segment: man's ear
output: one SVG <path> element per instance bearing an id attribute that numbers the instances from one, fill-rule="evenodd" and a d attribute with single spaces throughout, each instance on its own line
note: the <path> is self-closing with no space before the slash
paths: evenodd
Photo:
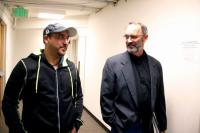
<path id="1" fill-rule="evenodd" d="M 148 38 L 148 35 L 144 35 L 143 40 L 143 42 L 146 42 Z"/>
<path id="2" fill-rule="evenodd" d="M 48 42 L 48 38 L 49 38 L 46 34 L 43 38 L 44 43 L 47 44 Z"/>
<path id="3" fill-rule="evenodd" d="M 145 35 L 144 38 L 146 41 L 148 39 L 148 35 Z"/>
<path id="4" fill-rule="evenodd" d="M 148 35 L 144 35 L 143 37 L 143 41 L 146 41 L 148 39 Z"/>

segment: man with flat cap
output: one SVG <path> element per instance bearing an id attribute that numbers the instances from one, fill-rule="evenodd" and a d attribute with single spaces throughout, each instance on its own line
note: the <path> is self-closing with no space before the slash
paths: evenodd
<path id="1" fill-rule="evenodd" d="M 39 55 L 31 54 L 26 58 L 20 60 L 14 68 L 7 82 L 2 103 L 2 107 L 3 113 L 5 117 L 5 121 L 9 129 L 9 133 L 76 133 L 82 124 L 81 118 L 83 107 L 83 97 L 80 79 L 77 70 L 72 62 L 68 60 L 64 60 L 64 56 L 66 52 L 67 48 L 69 44 L 69 38 L 75 36 L 77 33 L 76 29 L 72 27 L 68 28 L 58 23 L 54 23 L 56 24 L 51 24 L 46 27 L 43 32 L 43 40 L 45 47 Z M 18 104 L 21 99 L 23 104 L 22 113 L 22 118 L 20 118 L 18 110 Z"/>

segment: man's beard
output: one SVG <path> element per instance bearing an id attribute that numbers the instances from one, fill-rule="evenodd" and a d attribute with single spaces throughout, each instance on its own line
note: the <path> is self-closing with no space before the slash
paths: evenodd
<path id="1" fill-rule="evenodd" d="M 67 48 L 63 47 L 60 47 L 58 53 L 58 55 L 62 57 L 63 56 L 66 54 Z"/>
<path id="2" fill-rule="evenodd" d="M 133 46 L 132 44 L 127 44 L 127 50 L 129 53 L 134 54 L 141 50 L 142 50 L 142 45 L 139 43 Z M 128 46 L 131 45 L 130 47 Z"/>

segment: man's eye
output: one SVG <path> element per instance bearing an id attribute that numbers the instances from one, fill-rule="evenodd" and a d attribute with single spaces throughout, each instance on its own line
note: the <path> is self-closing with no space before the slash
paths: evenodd
<path id="1" fill-rule="evenodd" d="M 127 39 L 131 38 L 132 39 L 134 39 L 138 37 L 134 35 L 125 35 L 125 38 Z"/>
<path id="2" fill-rule="evenodd" d="M 59 35 L 58 38 L 61 39 L 67 39 L 67 36 L 63 35 Z"/>
<path id="3" fill-rule="evenodd" d="M 137 36 L 131 35 L 130 38 L 133 39 L 137 38 Z"/>

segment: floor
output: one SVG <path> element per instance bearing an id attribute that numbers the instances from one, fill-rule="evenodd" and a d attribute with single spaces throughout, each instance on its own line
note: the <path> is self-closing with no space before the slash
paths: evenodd
<path id="1" fill-rule="evenodd" d="M 103 128 L 96 122 L 94 118 L 89 115 L 86 111 L 83 111 L 83 115 L 82 118 L 84 122 L 84 124 L 80 129 L 79 133 L 108 133 L 108 131 Z"/>
<path id="2" fill-rule="evenodd" d="M 94 118 L 89 115 L 89 113 L 86 113 L 88 112 L 84 110 L 83 112 L 82 119 L 84 121 L 84 125 L 80 128 L 79 133 L 108 133 L 108 131 L 101 126 L 98 122 L 96 122 Z M 8 130 L 6 126 L 5 125 L 4 120 L 0 120 L 0 133 L 8 133 Z M 2 117 L 2 114 L 1 115 Z"/>

